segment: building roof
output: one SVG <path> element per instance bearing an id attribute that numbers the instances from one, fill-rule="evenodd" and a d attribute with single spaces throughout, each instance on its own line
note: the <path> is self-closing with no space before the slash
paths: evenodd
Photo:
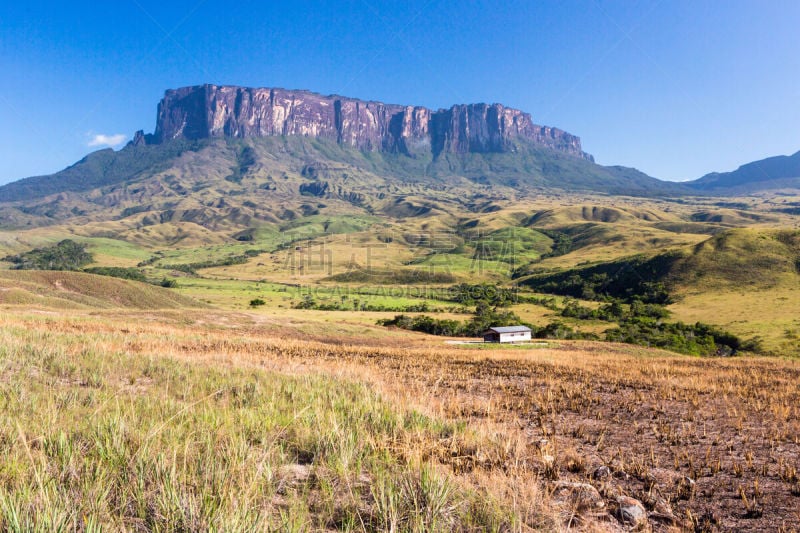
<path id="1" fill-rule="evenodd" d="M 503 327 L 490 327 L 487 332 L 504 333 L 512 333 L 527 332 L 531 332 L 530 328 L 526 326 L 505 326 Z"/>

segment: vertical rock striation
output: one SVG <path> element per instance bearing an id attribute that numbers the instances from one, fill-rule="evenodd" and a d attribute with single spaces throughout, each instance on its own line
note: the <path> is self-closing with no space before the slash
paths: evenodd
<path id="1" fill-rule="evenodd" d="M 178 138 L 197 139 L 220 137 L 242 138 L 293 135 L 328 139 L 360 150 L 394 152 L 410 155 L 432 152 L 435 157 L 442 153 L 484 153 L 513 151 L 517 140 L 527 140 L 544 147 L 591 160 L 591 156 L 583 152 L 579 138 L 561 130 L 534 124 L 529 114 L 498 104 L 479 104 L 459 105 L 435 111 L 422 107 L 394 105 L 337 96 L 325 96 L 305 91 L 208 85 L 167 90 L 159 105 L 156 130 L 152 140 L 156 143 Z"/>

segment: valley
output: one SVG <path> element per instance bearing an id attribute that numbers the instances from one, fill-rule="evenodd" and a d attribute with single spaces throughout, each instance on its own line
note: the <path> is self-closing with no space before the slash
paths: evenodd
<path id="1" fill-rule="evenodd" d="M 470 311 L 436 295 L 457 283 L 490 283 L 514 288 L 527 298 L 570 297 L 592 306 L 591 300 L 626 296 L 613 291 L 613 284 L 661 283 L 670 296 L 665 308 L 679 321 L 711 323 L 746 339 L 758 337 L 764 354 L 791 355 L 798 353 L 798 234 L 800 223 L 782 206 L 795 204 L 799 196 L 773 195 L 721 199 L 712 197 L 642 198 L 551 191 L 541 195 L 523 190 L 478 206 L 447 199 L 448 192 L 421 188 L 417 200 L 402 194 L 405 210 L 398 213 L 399 199 L 383 198 L 384 208 L 357 207 L 330 194 L 319 195 L 311 213 L 302 216 L 302 207 L 311 205 L 307 196 L 286 193 L 286 199 L 261 200 L 247 193 L 225 196 L 219 202 L 262 203 L 266 209 L 295 211 L 291 221 L 228 217 L 226 209 L 171 209 L 163 212 L 151 204 L 121 218 L 117 209 L 93 215 L 72 215 L 62 222 L 0 231 L 0 258 L 69 239 L 84 245 L 94 261 L 84 268 L 117 267 L 133 269 L 151 281 L 173 280 L 179 293 L 225 309 L 258 311 L 295 308 L 312 296 L 316 306 L 340 313 L 377 312 L 421 312 L 422 308 L 468 316 Z M 526 322 L 562 320 L 579 331 L 602 331 L 604 324 L 563 318 L 553 309 L 521 302 L 512 308 Z M 576 275 L 587 279 L 593 272 L 624 273 L 618 282 L 606 280 L 593 288 L 581 283 L 568 290 L 565 280 Z M 248 305 L 255 298 L 268 303 L 263 310 Z M 752 307 L 758 305 L 760 321 L 753 320 Z M 664 263 L 653 271 L 654 260 Z M 8 292 L 3 301 L 14 301 Z"/>

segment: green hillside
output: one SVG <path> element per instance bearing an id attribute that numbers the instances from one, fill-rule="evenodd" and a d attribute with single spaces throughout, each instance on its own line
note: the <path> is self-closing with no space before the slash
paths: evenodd
<path id="1" fill-rule="evenodd" d="M 155 173 L 170 166 L 171 162 L 185 151 L 190 150 L 197 151 L 203 146 L 203 142 L 191 142 L 178 140 L 166 144 L 137 147 L 130 145 L 121 150 L 106 149 L 93 152 L 69 167 L 52 175 L 39 176 L 22 179 L 0 187 L 0 202 L 14 202 L 34 200 L 50 195 L 68 192 L 84 192 L 125 182 L 132 182 Z"/>
<path id="2" fill-rule="evenodd" d="M 673 318 L 690 324 L 701 322 L 713 324 L 746 339 L 766 353 L 796 356 L 800 353 L 800 230 L 743 228 L 721 232 L 694 246 L 673 249 L 662 253 L 636 255 L 584 266 L 578 265 L 552 272 L 533 273 L 518 279 L 519 285 L 535 291 L 591 300 L 617 300 L 661 304 L 666 304 Z"/>
<path id="3" fill-rule="evenodd" d="M 639 255 L 551 273 L 536 274 L 520 279 L 519 283 L 539 291 L 591 299 L 607 297 L 622 298 L 638 297 L 664 304 L 668 295 L 683 290 L 707 290 L 744 286 L 755 289 L 764 289 L 787 283 L 800 284 L 800 230 L 767 230 L 739 229 L 722 232 L 688 249 L 677 249 L 653 255 Z"/>
<path id="4" fill-rule="evenodd" d="M 671 284 L 681 287 L 698 289 L 700 287 L 710 289 L 730 287 L 768 288 L 787 283 L 794 283 L 800 286 L 800 231 L 792 230 L 781 230 L 769 231 L 746 229 L 741 229 L 717 235 L 695 247 L 685 259 L 674 265 L 668 280 Z"/>

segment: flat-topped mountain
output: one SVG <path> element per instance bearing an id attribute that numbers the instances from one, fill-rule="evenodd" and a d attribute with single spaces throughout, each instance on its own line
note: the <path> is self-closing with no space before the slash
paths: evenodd
<path id="1" fill-rule="evenodd" d="M 166 91 L 158 107 L 158 116 L 155 134 L 146 141 L 157 143 L 178 139 L 196 140 L 219 137 L 242 138 L 279 136 L 301 136 L 327 139 L 358 150 L 390 152 L 412 155 L 429 152 L 435 157 L 442 153 L 493 153 L 514 152 L 517 140 L 522 140 L 593 161 L 591 156 L 582 151 L 580 138 L 558 129 L 534 124 L 529 114 L 498 104 L 482 104 L 455 105 L 447 109 L 432 110 L 424 107 L 387 104 L 338 96 L 326 96 L 306 91 L 295 91 L 276 88 L 251 88 L 205 84 Z"/>
<path id="2" fill-rule="evenodd" d="M 113 217 L 174 201 L 170 197 L 176 193 L 183 201 L 196 202 L 202 191 L 212 187 L 229 202 L 263 204 L 262 195 L 281 200 L 284 205 L 302 204 L 309 195 L 357 203 L 359 209 L 376 210 L 389 201 L 388 190 L 402 196 L 423 187 L 435 202 L 443 199 L 445 190 L 454 198 L 469 203 L 474 195 L 540 194 L 543 190 L 585 191 L 642 196 L 685 193 L 690 190 L 676 184 L 663 182 L 631 168 L 598 165 L 582 148 L 580 138 L 557 128 L 535 124 L 527 113 L 498 104 L 462 104 L 439 110 L 273 88 L 250 88 L 208 84 L 167 90 L 158 105 L 155 133 L 137 132 L 125 148 L 100 150 L 56 174 L 26 178 L 0 187 L 0 224 L 50 224 L 73 217 L 103 211 L 113 207 Z M 165 183 L 182 182 L 177 192 Z"/>

